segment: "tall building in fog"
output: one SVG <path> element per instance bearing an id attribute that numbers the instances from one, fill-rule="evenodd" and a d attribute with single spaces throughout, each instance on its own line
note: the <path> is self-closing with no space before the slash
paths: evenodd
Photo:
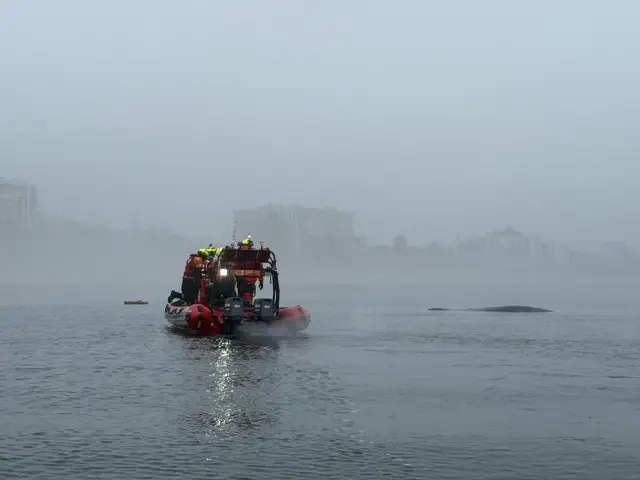
<path id="1" fill-rule="evenodd" d="M 31 185 L 5 179 L 0 177 L 0 230 L 21 227 L 26 227 L 31 225 L 35 219 L 37 208 L 37 192 L 35 187 Z"/>
<path id="2" fill-rule="evenodd" d="M 275 205 L 268 205 L 257 209 L 239 210 L 234 212 L 238 236 L 244 236 L 251 234 L 256 242 L 261 241 L 278 252 L 285 252 L 298 256 L 320 254 L 339 251 L 344 252 L 357 245 L 358 240 L 355 234 L 355 223 L 351 213 L 331 208 L 324 209 L 300 207 L 287 207 Z"/>
<path id="3" fill-rule="evenodd" d="M 471 263 L 494 267 L 552 267 L 566 263 L 567 252 L 563 249 L 538 239 L 529 237 L 509 227 L 504 230 L 488 234 L 484 237 L 471 239 L 460 243 L 456 249 L 456 256 Z"/>

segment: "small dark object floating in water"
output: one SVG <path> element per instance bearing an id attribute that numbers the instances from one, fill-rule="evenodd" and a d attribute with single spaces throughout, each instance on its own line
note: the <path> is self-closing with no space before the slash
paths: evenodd
<path id="1" fill-rule="evenodd" d="M 518 313 L 550 313 L 553 311 L 546 309 L 537 307 L 516 305 L 506 305 L 504 306 L 499 306 L 478 308 L 458 309 L 436 308 L 429 308 L 429 311 L 463 311 L 486 312 Z"/>
<path id="2" fill-rule="evenodd" d="M 137 300 L 133 301 L 124 301 L 124 305 L 148 305 L 148 302 L 141 300 Z"/>

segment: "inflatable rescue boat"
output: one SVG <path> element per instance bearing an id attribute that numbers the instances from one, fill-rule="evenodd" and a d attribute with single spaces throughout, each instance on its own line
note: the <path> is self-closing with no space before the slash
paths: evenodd
<path id="1" fill-rule="evenodd" d="M 204 336 L 230 335 L 263 331 L 267 329 L 270 333 L 277 331 L 289 335 L 305 330 L 310 325 L 311 317 L 307 309 L 299 305 L 279 307 L 280 289 L 275 254 L 267 248 L 247 249 L 225 248 L 210 262 L 205 262 L 200 275 L 197 300 L 191 304 L 184 301 L 184 293 L 172 291 L 165 308 L 165 319 L 171 328 L 195 335 Z M 271 279 L 273 293 L 271 298 L 255 298 L 255 282 L 259 279 L 261 287 L 265 276 Z"/>

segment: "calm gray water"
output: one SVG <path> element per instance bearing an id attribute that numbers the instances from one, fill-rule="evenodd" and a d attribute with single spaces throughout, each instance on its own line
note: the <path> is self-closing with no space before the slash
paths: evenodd
<path id="1" fill-rule="evenodd" d="M 121 292 L 102 292 L 100 297 L 70 304 L 55 298 L 26 309 L 20 300 L 5 298 L 0 310 L 0 479 L 306 479 L 432 478 L 437 479 L 640 479 L 640 323 L 635 307 L 635 287 L 610 288 L 606 295 L 595 285 L 577 286 L 565 295 L 559 286 L 442 286 L 406 287 L 294 288 L 285 293 L 286 298 L 309 306 L 314 320 L 305 337 L 279 342 L 279 348 L 184 337 L 165 331 L 162 314 L 164 292 L 157 293 L 149 306 L 121 306 Z M 505 303 L 528 303 L 560 310 L 551 314 L 514 314 L 426 312 L 432 306 L 471 307 Z"/>

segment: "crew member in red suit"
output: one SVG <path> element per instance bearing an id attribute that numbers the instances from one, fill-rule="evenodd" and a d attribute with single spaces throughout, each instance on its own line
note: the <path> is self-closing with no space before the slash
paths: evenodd
<path id="1" fill-rule="evenodd" d="M 192 305 L 197 299 L 199 293 L 203 262 L 202 258 L 196 254 L 192 254 L 186 262 L 181 289 L 184 301 Z"/>
<path id="2" fill-rule="evenodd" d="M 261 291 L 263 288 L 263 279 L 262 264 L 259 262 L 250 261 L 248 262 L 239 262 L 234 268 L 251 270 L 255 269 L 260 271 L 259 276 L 248 276 L 238 280 L 237 287 L 239 296 L 241 296 L 244 301 L 251 303 L 256 290 L 255 283 L 259 280 L 259 287 Z M 240 243 L 239 241 L 238 250 L 249 250 L 253 249 L 253 242 L 250 235 Z"/>

